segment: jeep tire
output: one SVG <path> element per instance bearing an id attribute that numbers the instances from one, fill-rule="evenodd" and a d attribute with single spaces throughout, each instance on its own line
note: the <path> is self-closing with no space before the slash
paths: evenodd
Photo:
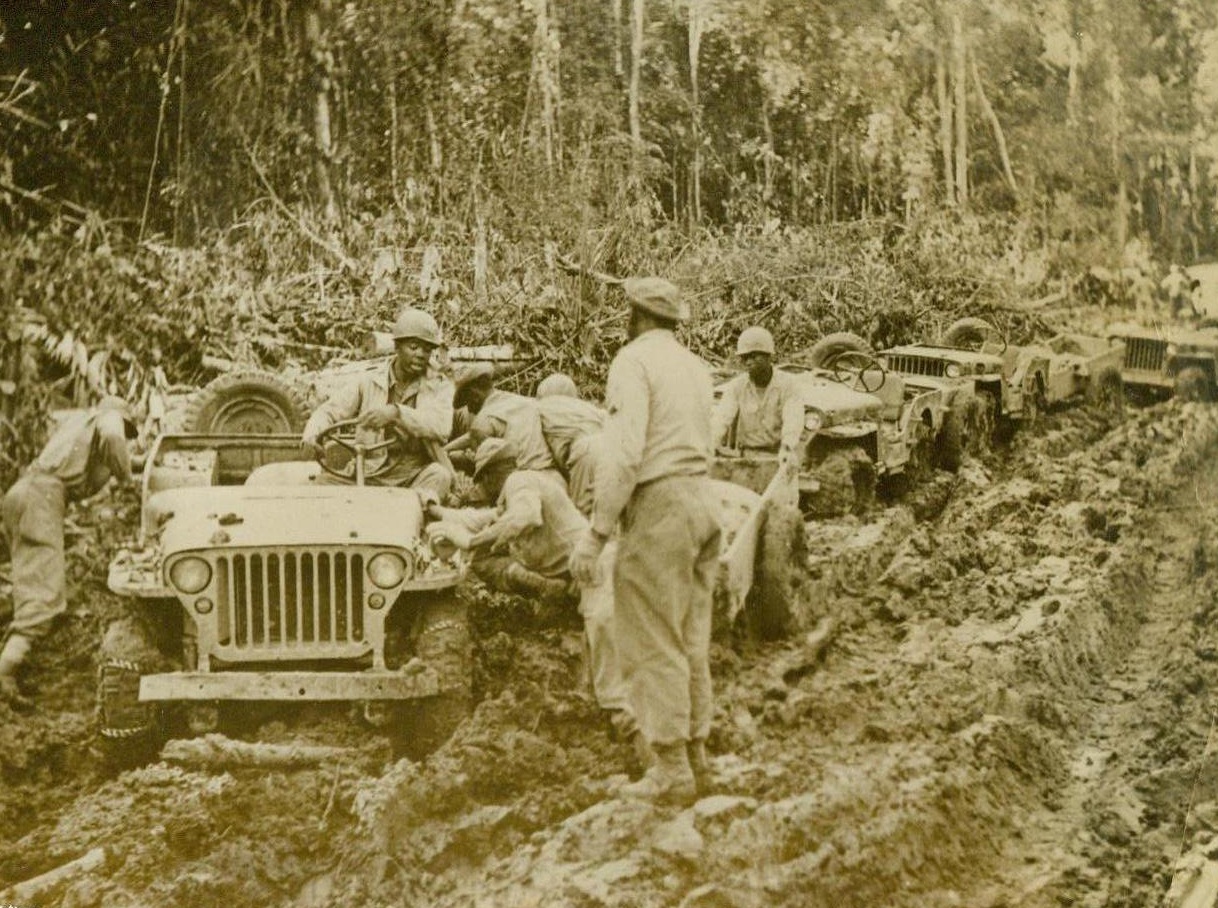
<path id="1" fill-rule="evenodd" d="M 263 371 L 248 370 L 229 373 L 219 376 L 194 395 L 189 404 L 185 420 L 185 430 L 192 433 L 209 434 L 298 434 L 303 430 L 307 417 L 307 408 L 299 393 L 277 376 Z"/>
<path id="2" fill-rule="evenodd" d="M 429 594 L 420 606 L 413 628 L 414 655 L 439 673 L 442 693 L 407 704 L 403 725 L 395 731 L 394 751 L 418 761 L 443 745 L 470 714 L 472 702 L 471 685 L 473 659 L 466 605 L 451 588 Z"/>
<path id="3" fill-rule="evenodd" d="M 749 632 L 761 640 L 778 639 L 791 631 L 795 617 L 794 612 L 800 589 L 800 580 L 806 559 L 806 532 L 802 513 L 792 504 L 772 503 L 768 508 L 759 540 L 755 575 L 746 610 Z"/>
<path id="4" fill-rule="evenodd" d="M 106 629 L 98 654 L 97 708 L 98 730 L 97 742 L 104 768 L 112 772 L 133 768 L 154 760 L 164 740 L 163 725 L 159 709 L 154 704 L 138 702 L 141 674 L 158 670 L 162 661 L 152 634 L 143 622 L 133 617 L 124 617 L 112 622 Z"/>
<path id="5" fill-rule="evenodd" d="M 1123 381 L 1119 370 L 1115 367 L 1108 367 L 1090 377 L 1087 389 L 1087 401 L 1090 406 L 1103 412 L 1119 415 L 1123 412 L 1124 404 L 1124 394 Z"/>
<path id="6" fill-rule="evenodd" d="M 833 357 L 844 352 L 860 352 L 870 355 L 875 355 L 872 347 L 862 338 L 855 334 L 848 332 L 836 332 L 824 336 L 809 349 L 806 356 L 808 363 L 815 368 L 821 368 Z"/>
<path id="7" fill-rule="evenodd" d="M 938 433 L 934 441 L 933 462 L 936 467 L 952 473 L 958 472 L 962 464 L 965 447 L 964 422 L 960 414 L 956 409 L 949 409 L 945 414 Z"/>
<path id="8" fill-rule="evenodd" d="M 1174 394 L 1177 399 L 1186 402 L 1204 402 L 1212 399 L 1212 390 L 1210 377 L 1202 368 L 1191 366 L 1180 370 L 1176 376 L 1174 388 Z"/>

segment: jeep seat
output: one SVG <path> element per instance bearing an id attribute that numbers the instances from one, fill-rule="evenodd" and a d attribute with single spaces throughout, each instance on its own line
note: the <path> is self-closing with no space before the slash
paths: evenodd
<path id="1" fill-rule="evenodd" d="M 320 465 L 314 461 L 285 461 L 265 464 L 254 469 L 245 480 L 244 485 L 249 486 L 296 486 L 312 484 L 315 478 L 321 471 Z"/>
<path id="2" fill-rule="evenodd" d="M 878 370 L 872 369 L 863 372 L 854 386 L 856 390 L 872 394 L 884 402 L 880 417 L 884 421 L 897 421 L 900 417 L 904 401 L 905 382 L 900 376 L 893 372 L 882 373 Z M 882 379 L 883 383 L 876 391 L 866 392 L 866 387 L 875 387 Z"/>

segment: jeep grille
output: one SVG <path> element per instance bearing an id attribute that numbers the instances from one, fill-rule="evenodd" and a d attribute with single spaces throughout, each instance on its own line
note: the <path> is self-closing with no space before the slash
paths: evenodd
<path id="1" fill-rule="evenodd" d="M 1128 338 L 1126 341 L 1124 365 L 1126 369 L 1131 369 L 1151 371 L 1162 371 L 1164 364 L 1168 344 L 1167 340 L 1140 338 Z"/>
<path id="2" fill-rule="evenodd" d="M 889 370 L 906 375 L 917 375 L 935 377 L 944 377 L 947 364 L 944 360 L 928 357 L 904 354 L 889 354 L 887 358 Z"/>
<path id="3" fill-rule="evenodd" d="M 313 650 L 328 644 L 359 643 L 364 640 L 364 557 L 358 553 L 307 550 L 264 554 L 258 553 L 223 555 L 216 558 L 217 622 L 218 640 L 230 648 L 275 648 Z"/>

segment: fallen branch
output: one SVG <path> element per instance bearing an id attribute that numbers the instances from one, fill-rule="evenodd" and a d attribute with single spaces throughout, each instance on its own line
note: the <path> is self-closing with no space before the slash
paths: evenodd
<path id="1" fill-rule="evenodd" d="M 82 856 L 35 877 L 14 885 L 0 894 L 0 903 L 18 905 L 31 905 L 44 902 L 47 894 L 56 887 L 76 877 L 102 868 L 106 861 L 106 853 L 104 848 L 98 846 Z"/>
<path id="2" fill-rule="evenodd" d="M 351 748 L 316 745 L 253 743 L 231 739 L 219 734 L 210 734 L 199 738 L 169 740 L 162 749 L 161 758 L 167 762 L 188 766 L 212 768 L 223 767 L 288 769 L 308 767 L 359 756 L 361 752 Z"/>
<path id="3" fill-rule="evenodd" d="M 570 273 L 590 278 L 609 285 L 621 285 L 625 279 L 592 269 L 577 263 L 573 260 L 559 252 L 555 252 L 554 257 L 555 263 L 564 270 Z"/>

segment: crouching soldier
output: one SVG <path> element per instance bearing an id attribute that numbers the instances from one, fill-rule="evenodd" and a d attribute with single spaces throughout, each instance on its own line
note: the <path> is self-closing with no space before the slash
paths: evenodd
<path id="1" fill-rule="evenodd" d="M 607 414 L 601 407 L 580 398 L 573 380 L 561 373 L 554 373 L 539 383 L 536 394 L 544 436 L 558 468 L 567 478 L 570 495 L 578 510 L 587 517 L 591 514 L 594 496 L 596 464 L 601 435 Z"/>
<path id="2" fill-rule="evenodd" d="M 588 528 L 588 520 L 576 510 L 561 481 L 552 471 L 517 470 L 514 448 L 502 438 L 489 438 L 481 443 L 475 455 L 475 479 L 490 500 L 498 502 L 495 508 L 461 510 L 433 507 L 428 511 L 440 521 L 429 526 L 429 532 L 473 553 L 473 570 L 490 586 L 508 592 L 555 599 L 579 594 L 579 612 L 583 618 L 595 697 L 617 733 L 631 742 L 641 762 L 647 763 L 646 749 L 627 701 L 627 692 L 620 672 L 614 627 L 611 576 L 615 546 L 609 545 L 602 554 L 603 581 L 574 594 L 567 566 L 574 544 Z"/>
<path id="3" fill-rule="evenodd" d="M 127 440 L 136 437 L 136 425 L 125 400 L 113 396 L 103 398 L 90 412 L 73 415 L 55 431 L 35 461 L 4 496 L 0 511 L 12 558 L 13 617 L 0 653 L 0 698 L 16 705 L 28 705 L 18 690 L 17 673 L 35 641 L 48 635 L 54 620 L 66 611 L 64 533 L 65 510 L 69 503 L 83 501 L 101 490 L 112 477 L 124 485 L 132 483 L 132 464 Z"/>

